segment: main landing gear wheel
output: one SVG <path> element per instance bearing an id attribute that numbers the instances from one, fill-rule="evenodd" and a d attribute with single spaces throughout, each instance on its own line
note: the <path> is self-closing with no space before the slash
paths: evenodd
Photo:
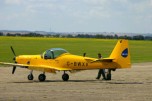
<path id="1" fill-rule="evenodd" d="M 28 76 L 28 80 L 33 80 L 34 79 L 33 74 L 29 74 Z"/>
<path id="2" fill-rule="evenodd" d="M 68 81 L 69 77 L 70 76 L 66 73 L 65 72 L 62 76 L 63 81 Z"/>
<path id="3" fill-rule="evenodd" d="M 41 81 L 42 82 L 43 80 L 44 82 L 46 78 L 45 74 L 40 74 L 38 78 L 40 82 Z"/>

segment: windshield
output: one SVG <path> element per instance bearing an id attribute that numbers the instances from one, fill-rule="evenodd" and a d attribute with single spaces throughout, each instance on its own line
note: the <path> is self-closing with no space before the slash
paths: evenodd
<path id="1" fill-rule="evenodd" d="M 61 55 L 65 53 L 69 53 L 64 49 L 60 48 L 52 48 L 48 50 L 47 50 L 43 53 L 43 57 L 46 59 L 52 59 L 56 58 Z"/>

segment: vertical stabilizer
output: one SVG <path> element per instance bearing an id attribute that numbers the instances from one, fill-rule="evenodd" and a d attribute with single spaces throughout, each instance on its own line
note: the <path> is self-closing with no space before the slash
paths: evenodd
<path id="1" fill-rule="evenodd" d="M 121 39 L 123 40 L 119 40 L 117 43 L 110 56 L 110 58 L 111 58 L 115 59 L 112 61 L 115 62 L 120 66 L 117 68 L 130 68 L 131 67 L 130 54 L 129 45 L 128 44 L 128 40 L 127 40 Z"/>

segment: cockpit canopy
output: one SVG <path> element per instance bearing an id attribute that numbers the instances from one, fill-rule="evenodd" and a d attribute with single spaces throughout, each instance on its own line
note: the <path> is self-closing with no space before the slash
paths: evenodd
<path id="1" fill-rule="evenodd" d="M 42 58 L 47 59 L 54 59 L 61 55 L 65 53 L 67 53 L 69 52 L 64 49 L 60 48 L 52 48 L 48 50 L 47 50 L 42 54 Z"/>

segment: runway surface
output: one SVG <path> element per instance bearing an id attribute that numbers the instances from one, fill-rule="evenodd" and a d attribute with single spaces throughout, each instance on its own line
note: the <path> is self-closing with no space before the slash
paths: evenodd
<path id="1" fill-rule="evenodd" d="M 117 70 L 114 72 L 112 72 L 112 80 L 110 81 L 95 80 L 98 71 L 96 70 L 91 70 L 83 71 L 76 73 L 72 74 L 68 72 L 67 73 L 69 74 L 70 78 L 68 82 L 66 82 L 62 81 L 62 76 L 63 72 L 57 72 L 57 74 L 52 74 L 46 73 L 46 81 L 44 82 L 39 82 L 38 77 L 38 76 L 41 72 L 34 71 L 34 80 L 32 81 L 28 81 L 27 79 L 27 75 L 28 75 L 30 71 L 26 69 L 18 68 L 17 69 L 14 75 L 11 74 L 12 68 L 13 67 L 0 67 L 0 101 L 40 101 L 44 100 L 55 101 L 68 101 L 66 100 L 75 101 L 128 101 L 151 101 L 152 99 L 152 62 L 148 62 L 150 63 L 139 63 L 133 64 L 131 69 L 121 69 Z"/>

